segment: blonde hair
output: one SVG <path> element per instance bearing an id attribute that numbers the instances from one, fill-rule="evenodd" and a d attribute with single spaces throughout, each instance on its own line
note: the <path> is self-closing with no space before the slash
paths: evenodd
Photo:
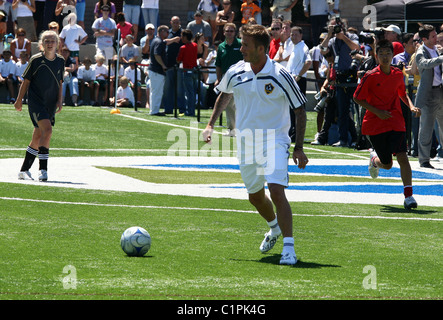
<path id="1" fill-rule="evenodd" d="M 95 60 L 98 61 L 105 62 L 106 59 L 103 55 L 99 54 L 95 56 Z"/>
<path id="2" fill-rule="evenodd" d="M 126 76 L 122 76 L 119 81 L 121 86 L 123 84 L 129 85 L 127 84 L 129 84 L 129 80 Z"/>
<path id="3" fill-rule="evenodd" d="M 51 28 L 56 28 L 58 33 L 59 29 L 59 24 L 57 22 L 53 21 L 49 23 L 48 22 L 48 26 L 49 30 Z"/>
<path id="4" fill-rule="evenodd" d="M 40 36 L 39 42 L 39 46 L 42 51 L 43 51 L 43 43 L 46 38 L 53 37 L 56 39 L 56 47 L 58 48 L 60 41 L 60 40 L 57 33 L 55 31 L 49 30 L 45 30 L 47 31 L 42 32 Z"/>

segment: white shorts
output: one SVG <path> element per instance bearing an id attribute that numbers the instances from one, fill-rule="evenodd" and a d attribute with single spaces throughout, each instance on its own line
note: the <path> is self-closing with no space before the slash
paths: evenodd
<path id="1" fill-rule="evenodd" d="M 284 143 L 274 143 L 275 148 L 271 148 L 268 146 L 263 158 L 257 160 L 255 159 L 251 160 L 244 157 L 240 159 L 240 170 L 242 178 L 247 189 L 248 193 L 252 194 L 258 192 L 264 187 L 265 183 L 269 184 L 271 183 L 281 185 L 288 188 L 289 177 L 288 174 L 288 160 L 290 155 L 289 150 L 289 145 Z"/>

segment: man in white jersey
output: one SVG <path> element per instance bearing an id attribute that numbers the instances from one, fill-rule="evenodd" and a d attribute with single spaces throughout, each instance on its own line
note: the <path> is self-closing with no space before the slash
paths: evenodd
<path id="1" fill-rule="evenodd" d="M 297 262 L 294 246 L 294 241 L 292 229 L 292 211 L 285 195 L 285 189 L 288 185 L 288 166 L 289 150 L 291 141 L 288 135 L 290 124 L 290 108 L 295 109 L 297 116 L 297 139 L 292 158 L 299 168 L 304 169 L 308 161 L 303 151 L 303 144 L 306 125 L 306 114 L 304 108 L 298 108 L 306 102 L 306 98 L 300 91 L 294 79 L 284 67 L 269 58 L 266 54 L 270 41 L 270 37 L 264 26 L 258 25 L 243 25 L 242 30 L 242 45 L 241 49 L 244 59 L 231 67 L 225 74 L 217 88 L 221 93 L 217 99 L 213 113 L 206 128 L 203 133 L 203 138 L 207 143 L 211 142 L 214 124 L 229 102 L 232 93 L 237 107 L 236 118 L 237 154 L 239 159 L 241 174 L 249 195 L 249 200 L 267 222 L 270 228 L 260 246 L 260 250 L 264 253 L 273 248 L 278 238 L 282 233 L 284 245 L 280 264 L 293 265 Z M 271 198 L 265 194 L 264 184 L 267 183 Z M 273 204 L 276 208 L 277 216 L 274 211 Z"/>

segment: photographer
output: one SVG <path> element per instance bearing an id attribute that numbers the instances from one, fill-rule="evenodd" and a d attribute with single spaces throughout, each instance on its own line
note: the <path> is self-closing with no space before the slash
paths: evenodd
<path id="1" fill-rule="evenodd" d="M 311 143 L 311 145 L 327 145 L 329 138 L 329 132 L 331 125 L 335 122 L 337 105 L 335 94 L 336 73 L 334 69 L 334 56 L 332 51 L 327 53 L 324 57 L 327 62 L 329 66 L 326 75 L 326 79 L 321 87 L 319 92 L 316 96 L 317 104 L 313 110 L 319 113 L 324 111 L 324 121 L 322 124 L 321 128 L 315 138 Z"/>
<path id="2" fill-rule="evenodd" d="M 350 144 L 348 140 L 348 132 L 351 132 L 351 136 L 356 137 L 355 126 L 349 124 L 351 100 L 356 87 L 357 78 L 356 71 L 351 70 L 352 60 L 350 54 L 352 50 L 360 50 L 358 39 L 356 34 L 346 32 L 346 27 L 342 20 L 338 17 L 334 17 L 330 22 L 328 26 L 328 34 L 321 44 L 321 53 L 326 56 L 331 50 L 334 54 L 334 68 L 337 73 L 337 82 L 336 95 L 338 106 L 338 111 L 339 141 L 333 146 L 346 147 Z"/>

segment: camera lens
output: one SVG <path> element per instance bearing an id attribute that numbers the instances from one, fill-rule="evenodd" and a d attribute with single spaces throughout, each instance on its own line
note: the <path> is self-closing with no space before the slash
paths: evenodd
<path id="1" fill-rule="evenodd" d="M 339 25 L 335 25 L 333 29 L 334 33 L 340 33 L 342 31 L 342 27 Z"/>

